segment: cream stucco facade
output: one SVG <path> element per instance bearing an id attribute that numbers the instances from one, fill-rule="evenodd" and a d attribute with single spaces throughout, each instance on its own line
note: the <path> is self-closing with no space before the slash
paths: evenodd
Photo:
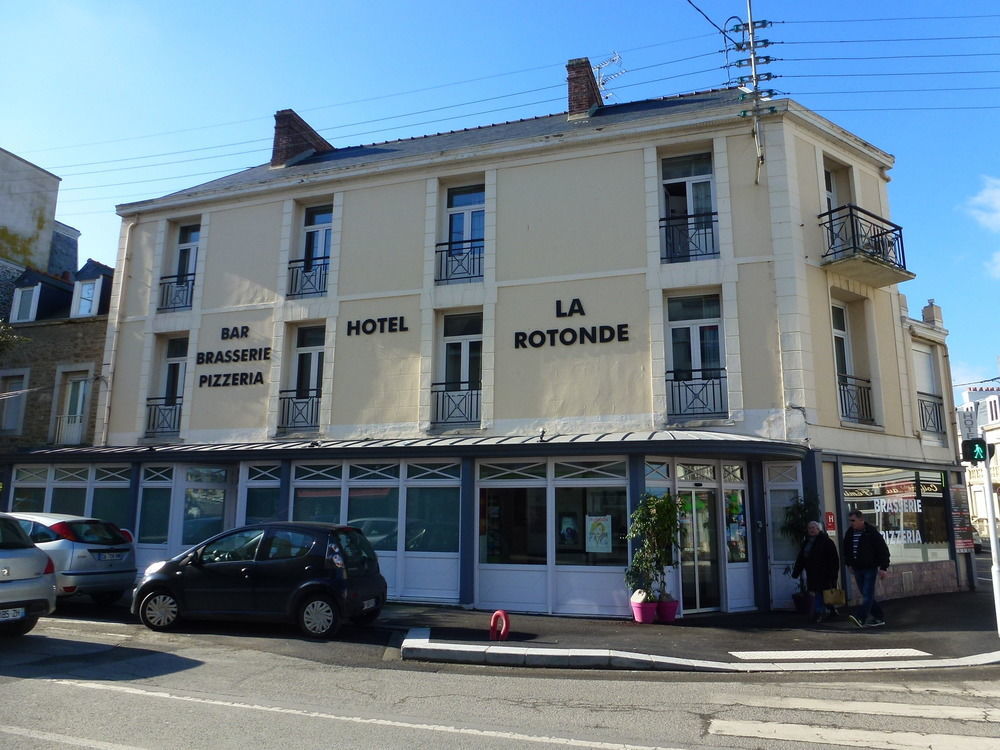
<path id="1" fill-rule="evenodd" d="M 713 542 L 716 598 L 685 601 L 688 610 L 782 606 L 792 590 L 778 572 L 788 561 L 778 531 L 784 506 L 796 498 L 810 498 L 834 532 L 847 512 L 842 465 L 937 473 L 944 517 L 956 446 L 944 329 L 932 320 L 914 327 L 898 285 L 913 277 L 902 255 L 902 229 L 888 221 L 887 175 L 893 157 L 790 100 L 773 101 L 760 121 L 761 153 L 735 91 L 573 111 L 535 120 L 362 148 L 334 149 L 311 129 L 292 160 L 282 161 L 276 136 L 273 164 L 157 199 L 118 207 L 123 221 L 99 414 L 103 445 L 123 447 L 134 462 L 146 448 L 175 462 L 223 460 L 236 469 L 227 523 L 246 520 L 253 470 L 246 446 L 264 446 L 288 466 L 275 485 L 287 506 L 299 497 L 295 477 L 311 446 L 354 478 L 354 465 L 392 456 L 403 463 L 433 454 L 462 464 L 462 535 L 451 600 L 545 611 L 621 613 L 620 593 L 601 603 L 580 600 L 559 541 L 546 543 L 542 579 L 517 579 L 549 593 L 536 601 L 514 600 L 503 573 L 513 559 L 487 550 L 494 497 L 507 485 L 489 462 L 539 459 L 538 475 L 522 467 L 525 493 L 537 486 L 547 499 L 546 524 L 561 524 L 566 462 L 594 455 L 621 468 L 581 470 L 591 486 L 622 493 L 631 509 L 644 488 L 697 493 L 689 460 L 704 461 L 720 497 L 743 497 L 744 510 L 722 509 L 703 527 L 730 545 Z M 956 566 L 946 528 L 901 559 Z M 384 555 L 394 570 L 389 592 L 407 599 L 406 544 Z M 605 568 L 587 570 L 601 591 L 620 588 L 620 559 Z M 927 344 L 917 373 L 913 342 Z M 692 586 L 679 567 L 675 586 Z M 672 467 L 656 479 L 657 460 Z M 923 527 L 915 516 L 895 522 Z"/>

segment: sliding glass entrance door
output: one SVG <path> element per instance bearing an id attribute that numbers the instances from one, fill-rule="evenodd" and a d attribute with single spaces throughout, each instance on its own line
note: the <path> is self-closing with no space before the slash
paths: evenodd
<path id="1" fill-rule="evenodd" d="M 719 519 L 718 491 L 710 489 L 680 490 L 679 495 L 682 507 L 680 538 L 680 554 L 682 602 L 684 612 L 715 610 L 721 608 L 721 593 L 718 535 Z"/>

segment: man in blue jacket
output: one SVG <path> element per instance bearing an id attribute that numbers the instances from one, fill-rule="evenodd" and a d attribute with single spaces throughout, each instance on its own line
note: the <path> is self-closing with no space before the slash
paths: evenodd
<path id="1" fill-rule="evenodd" d="M 860 627 L 873 627 L 885 624 L 881 607 L 875 600 L 875 586 L 877 580 L 886 576 L 890 561 L 890 553 L 881 533 L 865 520 L 864 514 L 858 510 L 853 510 L 848 515 L 849 527 L 843 539 L 843 557 L 846 565 L 851 569 L 859 591 L 862 597 L 862 602 L 850 617 L 851 621 Z"/>

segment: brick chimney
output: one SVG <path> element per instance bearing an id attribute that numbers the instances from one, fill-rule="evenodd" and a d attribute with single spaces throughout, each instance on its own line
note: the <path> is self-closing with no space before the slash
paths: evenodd
<path id="1" fill-rule="evenodd" d="M 329 143 L 291 109 L 284 109 L 275 113 L 275 126 L 272 156 L 270 164 L 272 168 L 284 167 L 308 157 L 317 152 L 333 151 L 334 147 Z"/>
<path id="2" fill-rule="evenodd" d="M 588 58 L 584 57 L 569 60 L 566 66 L 567 70 L 568 96 L 568 119 L 578 119 L 590 116 L 601 106 L 603 100 L 592 68 Z"/>

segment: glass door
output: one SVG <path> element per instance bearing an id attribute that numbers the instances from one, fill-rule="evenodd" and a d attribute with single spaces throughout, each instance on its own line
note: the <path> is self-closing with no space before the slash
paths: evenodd
<path id="1" fill-rule="evenodd" d="M 719 512 L 717 491 L 711 489 L 679 490 L 682 512 L 680 534 L 680 556 L 682 603 L 684 613 L 719 609 L 721 605 L 721 592 L 718 535 Z"/>

